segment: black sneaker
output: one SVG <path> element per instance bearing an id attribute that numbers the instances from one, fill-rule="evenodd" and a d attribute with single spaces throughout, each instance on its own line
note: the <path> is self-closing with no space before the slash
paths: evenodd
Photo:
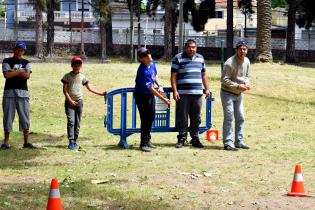
<path id="1" fill-rule="evenodd" d="M 2 144 L 0 148 L 1 150 L 5 150 L 10 149 L 10 145 L 8 144 Z"/>
<path id="2" fill-rule="evenodd" d="M 184 145 L 184 140 L 178 140 L 178 141 L 175 146 L 177 148 L 182 148 Z"/>
<path id="3" fill-rule="evenodd" d="M 151 152 L 152 151 L 152 147 L 151 149 L 148 145 L 143 145 L 139 147 L 141 148 L 140 149 L 144 152 Z"/>
<path id="4" fill-rule="evenodd" d="M 249 149 L 251 148 L 247 145 L 245 144 L 241 144 L 239 145 L 235 145 L 236 148 L 245 149 Z"/>
<path id="5" fill-rule="evenodd" d="M 23 146 L 23 148 L 35 149 L 36 147 L 30 143 L 24 143 Z"/>
<path id="6" fill-rule="evenodd" d="M 158 148 L 149 141 L 147 144 L 147 146 L 153 149 L 154 149 Z"/>
<path id="7" fill-rule="evenodd" d="M 224 148 L 224 150 L 231 151 L 238 151 L 238 149 L 229 145 L 225 145 Z"/>
<path id="8" fill-rule="evenodd" d="M 191 143 L 193 147 L 200 148 L 204 148 L 204 146 L 200 141 L 199 139 L 193 139 L 192 141 L 191 139 Z"/>

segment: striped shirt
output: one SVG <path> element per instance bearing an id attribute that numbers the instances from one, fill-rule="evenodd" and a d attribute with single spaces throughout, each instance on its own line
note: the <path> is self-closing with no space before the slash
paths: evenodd
<path id="1" fill-rule="evenodd" d="M 173 58 L 172 63 L 171 72 L 176 72 L 177 74 L 177 84 L 176 84 L 179 94 L 185 94 L 202 95 L 203 93 L 202 73 L 206 72 L 205 71 L 205 64 L 203 56 L 197 53 L 191 58 L 189 56 L 184 53 L 179 53 Z"/>

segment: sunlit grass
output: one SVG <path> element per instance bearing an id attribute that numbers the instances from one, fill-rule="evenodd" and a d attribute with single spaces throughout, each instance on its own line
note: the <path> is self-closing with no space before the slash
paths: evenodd
<path id="1" fill-rule="evenodd" d="M 18 131 L 18 122 L 16 118 L 11 139 L 12 150 L 0 151 L 0 209 L 42 209 L 46 207 L 50 180 L 55 177 L 59 178 L 62 201 L 64 209 L 262 209 L 312 209 L 315 205 L 314 199 L 296 201 L 284 195 L 290 190 L 295 164 L 302 164 L 306 190 L 313 194 L 315 186 L 314 140 L 315 104 L 315 65 L 307 63 L 306 67 L 276 64 L 252 64 L 250 71 L 250 78 L 253 89 L 244 96 L 246 118 L 245 141 L 251 146 L 250 150 L 231 153 L 222 150 L 222 142 L 211 144 L 205 141 L 205 134 L 201 135 L 202 142 L 207 146 L 201 150 L 188 147 L 181 149 L 175 149 L 176 133 L 152 133 L 152 141 L 159 146 L 153 153 L 143 153 L 139 151 L 139 133 L 129 136 L 128 141 L 133 147 L 128 150 L 118 149 L 119 136 L 110 135 L 103 126 L 103 121 L 106 110 L 104 99 L 84 90 L 84 111 L 78 143 L 83 148 L 77 152 L 67 150 L 66 119 L 64 112 L 64 98 L 60 80 L 64 74 L 70 70 L 70 65 L 65 63 L 57 64 L 34 63 L 31 78 L 29 82 L 31 110 L 31 141 L 40 148 L 36 150 L 22 150 L 22 136 Z M 133 87 L 138 64 L 132 63 L 113 62 L 106 64 L 84 64 L 82 71 L 97 89 L 110 91 L 118 88 Z M 213 128 L 222 130 L 222 109 L 219 95 L 220 87 L 220 65 L 208 65 L 207 67 L 210 78 L 210 87 L 216 99 L 213 104 L 212 117 Z M 170 86 L 170 64 L 157 62 L 158 71 L 164 87 Z M 105 184 L 92 184 L 91 180 L 105 180 Z M 0 78 L 0 92 L 3 88 L 4 79 Z M 119 121 L 119 115 L 114 118 Z"/>

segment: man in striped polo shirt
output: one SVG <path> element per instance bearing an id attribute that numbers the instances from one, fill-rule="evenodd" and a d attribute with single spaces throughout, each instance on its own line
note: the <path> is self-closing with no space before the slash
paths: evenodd
<path id="1" fill-rule="evenodd" d="M 202 96 L 204 92 L 207 98 L 210 96 L 210 91 L 208 85 L 208 78 L 206 74 L 205 64 L 203 56 L 197 53 L 197 46 L 195 40 L 186 40 L 184 52 L 178 54 L 172 59 L 171 76 L 171 83 L 173 91 L 173 97 L 176 102 L 176 126 L 179 133 L 177 137 L 178 141 L 175 146 L 179 148 L 183 147 L 185 142 L 187 139 L 187 132 L 189 132 L 191 137 L 191 143 L 193 147 L 202 148 L 204 147 L 199 139 L 199 126 L 201 122 L 201 118 L 200 114 L 202 105 Z M 190 120 L 190 124 L 188 128 L 188 116 Z M 204 87 L 205 91 L 202 91 Z"/>

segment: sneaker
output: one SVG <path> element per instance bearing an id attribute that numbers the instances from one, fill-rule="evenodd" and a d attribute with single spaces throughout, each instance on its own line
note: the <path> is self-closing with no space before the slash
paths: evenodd
<path id="1" fill-rule="evenodd" d="M 10 149 L 10 145 L 8 144 L 2 144 L 0 148 L 2 150 Z"/>
<path id="2" fill-rule="evenodd" d="M 245 144 L 241 144 L 239 145 L 235 145 L 236 148 L 245 149 L 249 149 L 251 148 L 247 145 Z"/>
<path id="3" fill-rule="evenodd" d="M 30 143 L 24 143 L 23 146 L 23 148 L 35 149 L 36 147 Z"/>
<path id="4" fill-rule="evenodd" d="M 77 149 L 77 147 L 78 147 L 76 143 L 71 143 L 68 145 L 68 149 L 73 150 Z"/>
<path id="5" fill-rule="evenodd" d="M 175 146 L 177 148 L 182 148 L 184 145 L 184 141 L 180 140 L 179 139 Z"/>
<path id="6" fill-rule="evenodd" d="M 140 146 L 140 149 L 144 152 L 151 152 L 152 150 L 151 146 L 150 148 L 147 144 L 145 145 Z"/>
<path id="7" fill-rule="evenodd" d="M 238 151 L 238 149 L 229 145 L 225 145 L 224 148 L 224 150 L 231 151 Z"/>
<path id="8" fill-rule="evenodd" d="M 149 141 L 147 144 L 147 146 L 153 149 L 154 149 L 158 148 Z"/>
<path id="9" fill-rule="evenodd" d="M 192 141 L 191 139 L 191 143 L 193 147 L 200 148 L 204 148 L 204 146 L 200 141 L 199 139 L 193 139 Z"/>

